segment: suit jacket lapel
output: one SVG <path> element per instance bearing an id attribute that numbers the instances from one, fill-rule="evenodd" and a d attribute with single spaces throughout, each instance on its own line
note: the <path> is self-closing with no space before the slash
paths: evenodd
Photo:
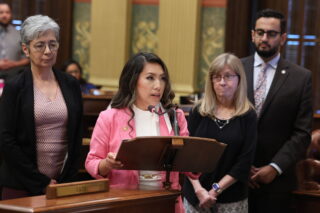
<path id="1" fill-rule="evenodd" d="M 247 84 L 248 98 L 253 105 L 255 104 L 254 97 L 254 82 L 253 78 L 254 74 L 254 57 L 252 56 L 248 58 L 248 59 L 244 64 L 244 68 L 246 72 Z"/>
<path id="2" fill-rule="evenodd" d="M 34 87 L 32 73 L 30 68 L 26 68 L 24 71 L 24 84 L 21 97 L 21 103 L 20 103 L 23 107 L 24 108 L 22 117 L 23 116 L 25 116 L 25 119 L 28 123 L 24 126 L 27 130 L 28 140 L 34 142 L 32 145 L 35 152 L 36 150 L 36 139 L 35 126 L 34 105 Z M 34 159 L 33 159 L 35 163 L 36 161 L 36 154 L 33 155 Z"/>
<path id="3" fill-rule="evenodd" d="M 275 74 L 275 75 L 268 93 L 265 101 L 262 108 L 260 115 L 261 118 L 264 112 L 270 104 L 272 100 L 275 95 L 279 90 L 287 78 L 289 74 L 288 69 L 288 65 L 284 59 L 280 58 L 278 64 Z"/>

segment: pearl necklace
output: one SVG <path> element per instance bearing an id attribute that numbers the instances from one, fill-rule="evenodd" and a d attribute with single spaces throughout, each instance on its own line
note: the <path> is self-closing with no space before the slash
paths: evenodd
<path id="1" fill-rule="evenodd" d="M 214 121 L 220 129 L 224 128 L 229 122 L 229 119 L 225 120 L 221 120 L 216 118 L 213 118 Z"/>

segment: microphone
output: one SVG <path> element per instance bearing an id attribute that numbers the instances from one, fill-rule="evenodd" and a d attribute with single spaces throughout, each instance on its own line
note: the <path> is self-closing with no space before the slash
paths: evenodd
<path id="1" fill-rule="evenodd" d="M 174 135 L 177 136 L 179 136 L 179 127 L 177 119 L 176 110 L 173 108 L 168 109 L 170 110 L 165 110 L 164 112 L 160 112 L 160 114 L 157 110 L 156 112 L 156 107 L 152 105 L 150 105 L 146 108 L 148 108 L 148 112 L 149 111 L 152 113 L 154 113 L 160 116 L 161 115 L 165 115 L 163 114 L 168 113 L 170 118 L 170 116 L 169 112 L 172 112 L 173 117 L 173 121 L 171 121 L 173 124 Z"/>
<path id="2" fill-rule="evenodd" d="M 166 111 L 159 113 L 160 112 L 156 111 L 156 107 L 152 105 L 149 105 L 148 107 L 148 111 L 152 112 L 150 113 L 154 113 L 158 115 L 159 115 L 159 116 L 164 114 L 168 112 Z"/>
<path id="3" fill-rule="evenodd" d="M 155 106 L 151 105 L 150 105 L 147 107 L 148 111 L 153 112 L 155 111 Z"/>
<path id="4" fill-rule="evenodd" d="M 177 113 L 175 109 L 173 108 L 170 109 L 173 111 L 173 119 L 174 133 L 175 136 L 179 136 L 179 127 L 177 119 Z"/>

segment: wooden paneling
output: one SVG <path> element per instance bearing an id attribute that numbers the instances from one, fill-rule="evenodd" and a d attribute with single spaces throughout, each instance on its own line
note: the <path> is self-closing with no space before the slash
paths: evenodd
<path id="1" fill-rule="evenodd" d="M 74 2 L 80 2 L 81 3 L 82 2 L 87 3 L 91 3 L 92 0 L 74 0 Z"/>
<path id="2" fill-rule="evenodd" d="M 227 4 L 226 32 L 225 35 L 225 51 L 233 53 L 239 57 L 244 57 L 249 55 L 249 48 L 251 41 L 251 33 L 250 35 L 251 27 L 251 4 L 250 0 L 246 0 L 236 1 L 229 0 Z"/>
<path id="3" fill-rule="evenodd" d="M 132 3 L 135 4 L 150 5 L 158 5 L 160 0 L 133 0 Z"/>
<path id="4" fill-rule="evenodd" d="M 168 67 L 174 91 L 181 94 L 188 94 L 194 92 L 196 71 L 198 67 L 198 54 L 200 10 L 200 0 L 162 0 L 160 1 L 159 27 L 159 55 L 166 63 Z"/>
<path id="5" fill-rule="evenodd" d="M 227 0 L 202 0 L 202 6 L 205 7 L 221 7 L 225 8 L 227 5 Z"/>
<path id="6" fill-rule="evenodd" d="M 53 19 L 59 24 L 60 28 L 60 43 L 57 61 L 55 66 L 59 67 L 67 60 L 71 58 L 72 54 L 71 55 L 72 39 L 72 30 L 73 0 L 27 0 L 29 1 L 23 0 L 6 0 L 6 2 L 12 5 L 12 9 L 14 14 L 14 18 L 25 20 L 29 16 L 37 14 L 47 15 Z"/>
<path id="7" fill-rule="evenodd" d="M 260 0 L 258 4 L 258 11 L 263 9 L 270 8 L 279 11 L 285 15 L 285 16 L 287 15 L 288 5 L 288 1 L 286 0 Z M 302 2 L 300 0 L 298 1 Z"/>
<path id="8" fill-rule="evenodd" d="M 71 0 L 52 0 L 48 1 L 45 1 L 45 7 L 44 13 L 51 17 L 52 18 L 59 24 L 60 28 L 60 42 L 59 40 L 60 45 L 59 50 L 56 66 L 60 68 L 64 63 L 65 61 L 69 60 L 72 56 L 72 28 L 73 6 L 73 1 Z"/>
<path id="9" fill-rule="evenodd" d="M 96 0 L 92 0 L 91 24 L 91 40 L 90 63 L 90 69 L 91 81 L 96 84 L 106 86 L 106 87 L 114 90 L 118 88 L 118 80 L 122 69 L 128 58 L 129 50 L 129 42 L 131 19 L 131 8 L 132 2 L 129 0 L 110 0 L 106 1 Z"/>

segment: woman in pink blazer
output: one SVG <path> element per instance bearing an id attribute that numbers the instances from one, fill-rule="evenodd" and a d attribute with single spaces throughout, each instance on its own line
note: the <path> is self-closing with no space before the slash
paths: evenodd
<path id="1" fill-rule="evenodd" d="M 141 171 L 127 170 L 116 170 L 122 167 L 122 163 L 114 160 L 117 152 L 123 139 L 130 139 L 139 136 L 165 136 L 174 135 L 173 129 L 168 115 L 166 114 L 160 116 L 155 113 L 148 110 L 148 106 L 155 106 L 156 110 L 163 112 L 173 107 L 172 101 L 174 97 L 170 82 L 167 68 L 163 61 L 157 56 L 151 53 L 138 53 L 127 62 L 122 71 L 119 82 L 119 89 L 112 101 L 111 108 L 101 112 L 95 126 L 90 144 L 90 149 L 86 161 L 85 166 L 91 176 L 98 179 L 108 177 L 110 181 L 110 188 L 141 188 L 143 177 Z M 187 124 L 183 111 L 178 109 L 176 111 L 180 136 L 188 136 Z M 178 172 L 171 172 L 170 176 L 173 189 L 180 190 L 179 180 L 179 176 Z M 165 180 L 165 172 L 159 172 L 153 176 L 158 178 L 159 183 Z M 184 212 L 180 197 L 179 203 L 176 206 L 176 212 Z M 154 184 L 157 185 L 157 179 Z"/>

